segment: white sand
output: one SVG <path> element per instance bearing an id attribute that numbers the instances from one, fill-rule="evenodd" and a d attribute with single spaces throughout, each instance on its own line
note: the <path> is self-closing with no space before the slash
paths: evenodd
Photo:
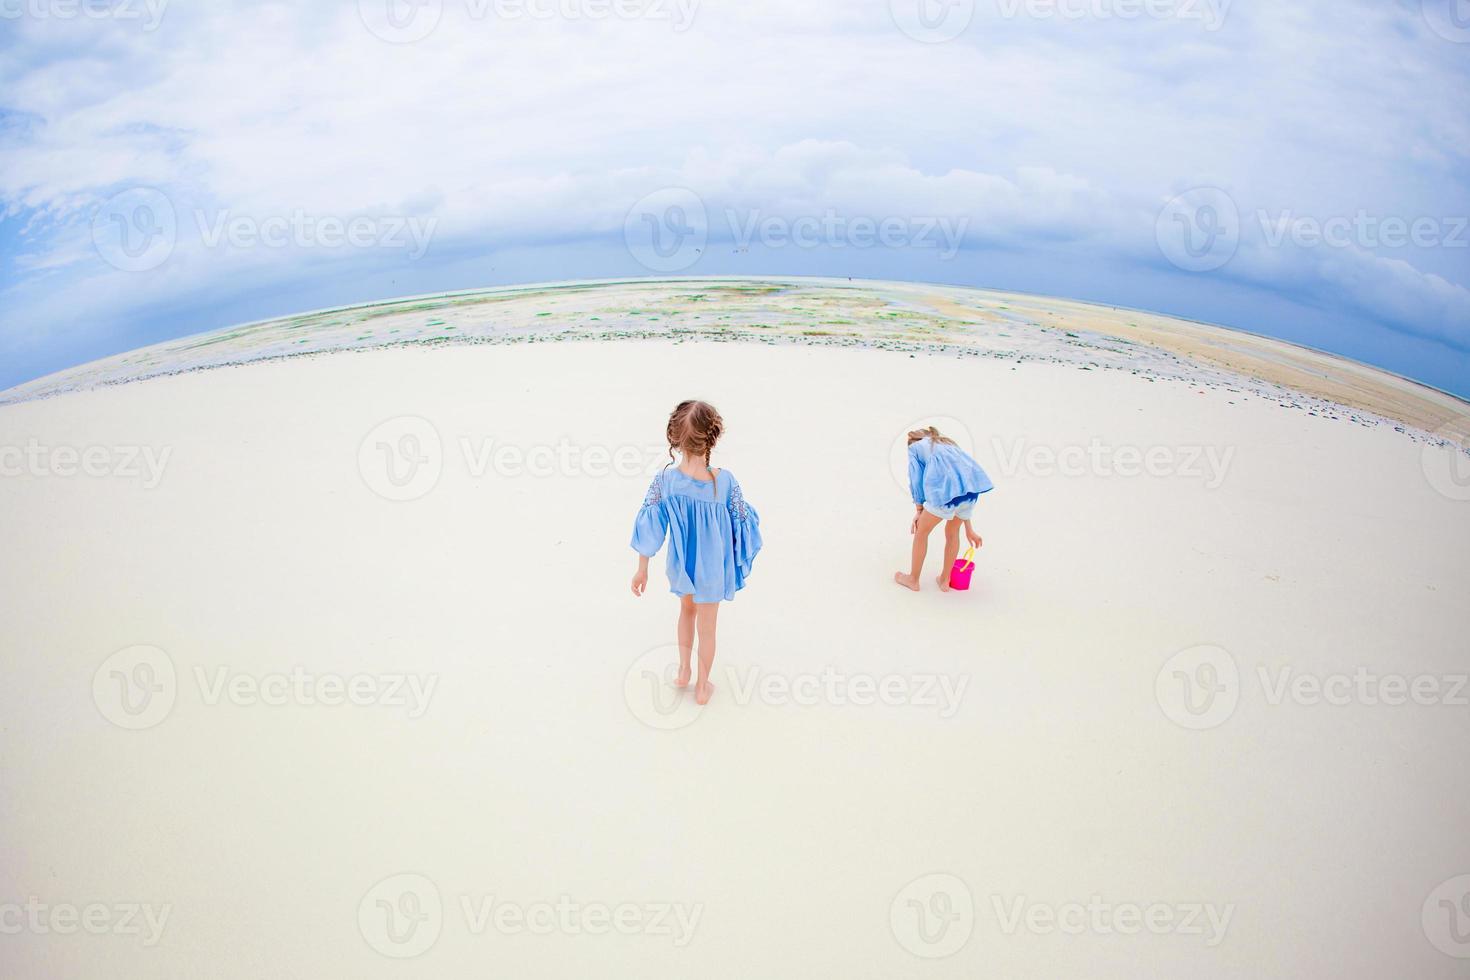
<path id="1" fill-rule="evenodd" d="M 1227 390 L 1054 365 L 853 350 L 634 342 L 373 351 L 193 373 L 0 409 L 0 446 L 143 446 L 172 453 L 156 488 L 137 478 L 21 474 L 0 480 L 0 766 L 0 925 L 11 933 L 30 897 L 54 907 L 170 905 L 162 936 L 57 934 L 45 919 L 0 938 L 5 977 L 1120 977 L 1460 977 L 1467 969 L 1445 908 L 1470 870 L 1470 707 L 1458 704 L 1275 704 L 1257 669 L 1318 677 L 1356 672 L 1438 680 L 1441 701 L 1467 669 L 1470 504 L 1435 490 L 1422 465 L 1431 450 L 1392 429 L 1329 420 Z M 730 426 L 716 463 L 733 469 L 762 513 L 767 545 L 750 588 L 722 611 L 716 701 L 700 714 L 658 714 L 634 666 L 670 658 L 674 608 L 657 561 L 649 596 L 630 597 L 628 533 L 648 477 L 595 476 L 576 463 L 547 476 L 470 473 L 460 446 L 656 446 L 668 408 L 691 393 L 713 400 Z M 979 508 L 986 543 L 971 594 L 903 593 L 889 579 L 905 560 L 911 506 L 890 472 L 890 450 L 904 428 L 929 415 L 962 420 L 999 488 Z M 299 665 L 315 675 L 432 675 L 436 686 L 420 718 L 406 706 L 208 703 L 217 670 L 258 679 Z M 410 414 L 430 421 L 444 441 L 442 478 L 419 500 L 389 503 L 363 481 L 358 449 L 379 422 Z M 1217 488 L 1174 454 L 1175 476 L 1052 475 L 1003 464 L 1013 447 L 1084 448 L 1096 436 L 1105 448 L 1192 447 L 1234 453 Z M 629 936 L 562 924 L 546 935 L 477 921 L 485 898 L 516 905 L 699 907 L 690 941 L 673 915 Z M 841 687 L 806 706 L 740 693 L 750 671 L 792 680 L 828 669 L 862 684 L 965 683 L 958 706 L 854 704 Z M 108 657 L 137 644 L 165 651 L 178 676 L 137 731 L 124 730 Z M 1176 697 L 1173 655 L 1205 643 L 1224 648 L 1240 671 L 1197 731 Z M 1183 932 L 1108 934 L 1087 919 L 1077 935 L 1047 928 L 1046 912 L 1093 900 L 1192 919 Z M 396 946 L 378 901 L 425 882 L 401 873 L 432 882 L 417 933 Z M 922 938 L 909 897 L 959 917 Z"/>

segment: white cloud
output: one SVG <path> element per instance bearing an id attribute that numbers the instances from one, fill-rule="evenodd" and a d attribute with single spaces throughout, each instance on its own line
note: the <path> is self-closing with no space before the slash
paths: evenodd
<path id="1" fill-rule="evenodd" d="M 717 215 L 727 209 L 793 216 L 831 208 L 849 215 L 965 216 L 970 244 L 1017 249 L 1063 241 L 1088 254 L 1158 267 L 1153 223 L 1161 202 L 1193 185 L 1225 186 L 1246 213 L 1287 208 L 1324 217 L 1365 209 L 1404 216 L 1470 214 L 1470 121 L 1452 97 L 1466 82 L 1465 48 L 1436 37 L 1409 6 L 1362 3 L 1228 4 L 1217 32 L 1186 21 L 1005 18 L 1000 0 L 980 4 L 969 29 L 949 44 L 917 44 L 892 26 L 885 3 L 754 0 L 702 0 L 685 31 L 661 19 L 475 19 L 469 0 L 445 0 L 438 29 L 417 44 L 386 44 L 365 29 L 356 2 L 260 3 L 170 5 L 154 32 L 129 23 L 21 17 L 0 57 L 1 107 L 24 124 L 0 125 L 0 202 L 22 226 L 5 292 L 14 322 L 132 310 L 251 281 L 266 289 L 327 265 L 373 261 L 349 250 L 205 249 L 188 234 L 194 210 L 253 217 L 411 214 L 438 220 L 435 247 L 486 247 L 615 236 L 631 202 L 661 185 L 691 186 Z M 1365 313 L 1400 328 L 1466 349 L 1466 259 L 1448 251 L 1263 249 L 1251 240 L 1219 275 Z M 135 185 L 161 188 L 173 201 L 186 227 L 167 266 L 143 277 L 117 274 L 90 249 L 90 215 L 113 191 Z"/>

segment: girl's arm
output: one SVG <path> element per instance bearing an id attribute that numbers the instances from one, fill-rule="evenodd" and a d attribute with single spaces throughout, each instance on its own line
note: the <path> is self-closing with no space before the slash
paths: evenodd
<path id="1" fill-rule="evenodd" d="M 919 456 L 918 444 L 913 444 L 908 451 L 908 475 L 912 501 L 916 504 L 916 510 L 922 510 L 925 497 L 923 485 L 925 470 L 925 461 Z"/>
<path id="2" fill-rule="evenodd" d="M 978 548 L 982 546 L 983 540 L 979 534 L 974 531 L 970 520 L 965 520 L 963 524 L 967 540 L 968 540 L 971 547 Z"/>
<path id="3" fill-rule="evenodd" d="M 923 459 L 919 455 L 918 444 L 911 444 L 908 450 L 908 475 L 911 494 L 911 498 L 915 505 L 915 513 L 910 530 L 911 534 L 916 534 L 919 518 L 923 511 L 924 495 L 923 485 L 925 466 Z"/>
<path id="4" fill-rule="evenodd" d="M 667 518 L 661 505 L 662 491 L 660 483 L 661 476 L 655 477 L 636 520 L 630 545 L 639 555 L 638 570 L 633 579 L 633 590 L 635 595 L 641 594 L 646 583 L 648 559 L 662 549 L 667 531 Z"/>

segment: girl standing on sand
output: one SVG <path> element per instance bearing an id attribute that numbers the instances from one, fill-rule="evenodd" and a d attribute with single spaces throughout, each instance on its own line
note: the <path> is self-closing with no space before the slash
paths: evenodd
<path id="1" fill-rule="evenodd" d="M 983 542 L 970 523 L 978 496 L 993 489 L 993 484 L 980 466 L 952 440 L 942 435 L 936 427 L 908 432 L 908 469 L 911 495 L 917 511 L 910 529 L 913 536 L 911 571 L 894 573 L 895 582 L 906 588 L 918 591 L 930 533 L 941 523 L 945 523 L 945 552 L 938 583 L 941 591 L 949 591 L 949 575 L 958 553 L 961 525 L 971 546 L 979 549 Z"/>
<path id="2" fill-rule="evenodd" d="M 642 595 L 647 585 L 649 558 L 658 552 L 667 534 L 669 542 L 667 569 L 671 592 L 681 598 L 677 632 L 680 661 L 676 687 L 687 688 L 691 675 L 691 658 L 697 631 L 699 648 L 699 670 L 695 690 L 696 703 L 706 705 L 713 692 L 710 674 L 716 650 L 716 623 L 720 600 L 730 601 L 745 584 L 762 543 L 757 512 L 744 499 L 739 482 L 727 471 L 711 469 L 710 455 L 723 430 L 723 421 L 713 406 L 701 401 L 683 401 L 671 413 L 666 430 L 670 462 L 652 482 L 636 520 L 631 544 L 640 557 L 631 585 L 634 596 Z"/>

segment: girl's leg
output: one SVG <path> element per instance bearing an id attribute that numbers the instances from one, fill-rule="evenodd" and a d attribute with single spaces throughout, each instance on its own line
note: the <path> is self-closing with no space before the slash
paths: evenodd
<path id="1" fill-rule="evenodd" d="M 919 578 L 927 552 L 927 538 L 942 520 L 925 510 L 919 514 L 917 527 L 912 546 L 912 567 L 909 573 L 897 572 L 894 577 L 897 583 L 914 591 L 919 591 Z"/>
<path id="2" fill-rule="evenodd" d="M 680 596 L 681 600 L 677 631 L 680 664 L 675 682 L 675 687 L 684 688 L 688 686 L 691 675 L 691 660 L 694 643 L 696 608 L 691 595 Z"/>
<path id="3" fill-rule="evenodd" d="M 958 555 L 960 540 L 960 531 L 963 524 L 962 520 L 956 518 L 945 522 L 945 544 L 944 559 L 938 579 L 939 587 L 942 592 L 950 591 L 949 580 L 950 574 Z"/>
<path id="4" fill-rule="evenodd" d="M 695 699 L 699 705 L 704 705 L 710 700 L 714 687 L 709 680 L 716 651 L 716 628 L 719 603 L 701 603 L 696 605 L 696 622 L 698 637 L 698 676 Z"/>

